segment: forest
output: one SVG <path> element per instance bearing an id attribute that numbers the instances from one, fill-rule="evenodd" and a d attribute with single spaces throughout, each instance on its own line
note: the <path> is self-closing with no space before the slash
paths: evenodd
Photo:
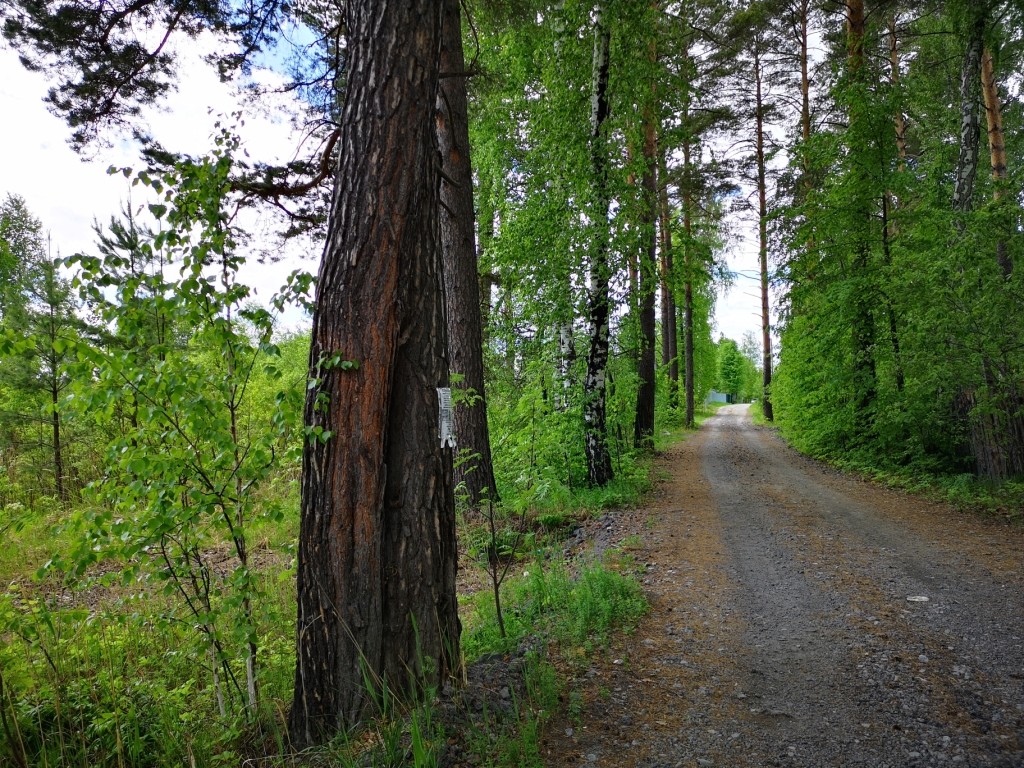
<path id="1" fill-rule="evenodd" d="M 622 562 L 571 565 L 558 560 L 559 543 L 578 521 L 639 500 L 652 483 L 650 456 L 700 423 L 713 389 L 752 409 L 803 453 L 901 485 L 1020 519 L 1024 498 L 1024 185 L 1024 10 L 1009 0 L 681 0 L 677 2 L 542 0 L 250 2 L 15 0 L 2 8 L 4 41 L 53 85 L 44 97 L 80 150 L 121 135 L 139 143 L 139 163 L 117 169 L 135 201 L 96 226 L 93 249 L 57 259 L 42 222 L 9 179 L 0 212 L 0 556 L 0 762 L 17 766 L 236 765 L 250 757 L 290 766 L 294 752 L 340 764 L 437 765 L 445 735 L 428 705 L 477 658 L 514 651 L 531 632 L 585 653 L 644 611 L 638 585 Z M 234 122 L 226 118 L 203 156 L 175 154 L 148 137 L 137 116 L 175 86 L 175 47 L 203 34 L 225 41 L 209 63 L 247 92 L 255 109 L 274 95 L 250 78 L 269 59 L 285 72 L 303 142 L 285 166 L 253 161 Z M 541 765 L 535 737 L 551 704 L 554 668 L 543 650 L 530 657 L 533 699 L 476 732 L 481 765 Z M 258 301 L 240 271 L 259 249 L 240 223 L 251 208 L 274 213 L 281 238 L 310 237 L 323 259 L 296 270 L 271 300 Z M 716 297 L 737 283 L 727 257 L 740 236 L 757 243 L 761 316 L 756 330 L 732 340 L 714 331 Z M 307 330 L 281 332 L 283 316 L 304 311 Z M 464 572 L 476 572 L 486 587 L 466 588 Z"/>

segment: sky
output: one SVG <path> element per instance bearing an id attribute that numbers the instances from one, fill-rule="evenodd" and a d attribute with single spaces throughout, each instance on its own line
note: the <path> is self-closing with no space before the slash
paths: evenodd
<path id="1" fill-rule="evenodd" d="M 110 136 L 110 147 L 90 148 L 88 157 L 77 154 L 67 143 L 71 132 L 62 119 L 50 113 L 43 101 L 48 85 L 45 76 L 24 70 L 13 51 L 0 46 L 0 112 L 6 116 L 0 123 L 0 198 L 10 193 L 23 196 L 30 211 L 41 221 L 50 238 L 52 255 L 65 257 L 79 252 L 96 253 L 94 221 L 106 226 L 130 200 L 133 210 L 153 201 L 152 193 L 141 185 L 134 187 L 122 174 L 107 174 L 109 166 L 140 168 L 138 145 L 124 137 Z M 208 152 L 218 119 L 228 125 L 239 102 L 229 87 L 221 83 L 213 70 L 201 60 L 201 50 L 197 50 L 180 65 L 182 87 L 157 108 L 143 111 L 150 133 L 168 149 L 196 155 Z M 286 160 L 289 151 L 294 152 L 296 141 L 285 115 L 271 112 L 258 116 L 247 115 L 244 125 L 238 129 L 250 158 L 269 161 Z M 315 270 L 317 261 L 292 252 L 279 262 L 258 264 L 254 256 L 239 278 L 255 288 L 258 300 L 268 301 L 295 267 Z M 272 222 L 253 214 L 244 219 L 244 228 L 254 234 L 254 245 L 270 236 Z M 294 325 L 302 324 L 297 314 L 287 320 Z M 258 76 L 272 78 L 274 73 L 264 72 Z"/>
<path id="2" fill-rule="evenodd" d="M 129 141 L 112 138 L 112 146 L 94 150 L 87 159 L 75 153 L 67 143 L 70 132 L 62 119 L 51 114 L 42 100 L 48 87 L 44 75 L 25 71 L 13 51 L 0 46 L 0 113 L 6 116 L 0 123 L 0 198 L 10 193 L 20 195 L 49 233 L 53 255 L 68 256 L 78 252 L 96 253 L 93 221 L 108 223 L 130 198 L 134 208 L 147 202 L 142 187 L 131 188 L 124 176 L 107 174 L 108 167 L 138 167 L 137 147 Z M 208 149 L 216 120 L 231 112 L 238 100 L 196 53 L 181 64 L 180 90 L 171 94 L 161 107 L 144 112 L 151 133 L 169 149 L 198 155 Z M 758 293 L 756 243 L 743 235 L 745 227 L 737 226 L 726 255 L 731 269 L 740 272 L 736 285 L 717 299 L 715 340 L 721 334 L 740 342 L 746 331 L 760 332 L 760 301 Z M 286 118 L 288 103 L 282 103 L 278 113 L 248 118 L 240 132 L 251 157 L 271 162 L 294 150 L 296 142 Z M 268 300 L 297 266 L 315 272 L 319 251 L 311 255 L 307 244 L 304 254 L 295 249 L 275 264 L 255 264 L 255 258 L 240 278 L 254 287 L 258 298 Z M 270 222 L 253 218 L 245 223 L 259 241 L 261 232 L 269 232 Z M 296 315 L 286 320 L 288 327 L 300 327 L 304 320 Z M 276 76 L 266 72 L 256 76 L 271 78 Z"/>

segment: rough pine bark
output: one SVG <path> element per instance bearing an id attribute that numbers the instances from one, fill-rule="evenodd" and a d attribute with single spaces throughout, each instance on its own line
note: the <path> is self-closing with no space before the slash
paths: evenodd
<path id="1" fill-rule="evenodd" d="M 993 197 L 997 202 L 1003 197 L 1007 174 L 1007 159 L 1001 106 L 992 53 L 986 46 L 983 50 L 981 69 L 982 87 L 982 99 L 985 110 L 992 177 L 995 182 Z M 1001 238 L 997 243 L 997 258 L 1004 277 L 1008 279 L 1012 276 L 1014 266 L 1005 240 Z"/>
<path id="2" fill-rule="evenodd" d="M 464 376 L 460 387 L 472 393 L 472 397 L 455 406 L 455 438 L 460 458 L 455 467 L 454 481 L 473 508 L 487 500 L 498 501 L 492 461 L 485 395 L 480 285 L 474 226 L 473 179 L 470 157 L 465 66 L 462 44 L 460 0 L 444 0 L 440 70 L 442 75 L 437 100 L 437 134 L 442 166 L 440 228 L 443 257 L 451 371 Z"/>
<path id="3" fill-rule="evenodd" d="M 312 385 L 307 394 L 298 567 L 297 655 L 294 699 L 289 719 L 291 743 L 302 748 L 366 718 L 374 709 L 372 690 L 414 696 L 424 685 L 440 683 L 457 667 L 459 635 L 455 586 L 456 557 L 451 452 L 438 441 L 438 387 L 447 385 L 448 371 L 438 227 L 439 175 L 435 117 L 443 4 L 435 0 L 354 0 L 347 5 L 347 91 L 341 119 L 341 149 L 326 246 L 319 274 L 310 353 Z"/>
<path id="4" fill-rule="evenodd" d="M 598 7 L 596 15 L 591 102 L 591 163 L 593 178 L 593 194 L 591 212 L 592 237 L 589 274 L 589 307 L 588 334 L 590 339 L 584 388 L 583 410 L 589 483 L 596 486 L 606 485 L 613 477 L 612 463 L 607 441 L 606 411 L 607 370 L 610 340 L 609 316 L 610 312 L 609 284 L 610 272 L 608 260 L 609 238 L 607 217 L 610 203 L 607 174 L 608 160 L 604 125 L 609 113 L 608 88 L 610 44 L 610 34 L 604 20 L 604 8 Z"/>

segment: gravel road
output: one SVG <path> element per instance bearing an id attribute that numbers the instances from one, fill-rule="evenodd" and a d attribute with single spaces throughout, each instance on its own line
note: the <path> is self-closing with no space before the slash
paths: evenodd
<path id="1" fill-rule="evenodd" d="M 1024 533 L 844 475 L 798 455 L 769 430 L 752 426 L 744 406 L 729 406 L 707 422 L 699 434 L 660 459 L 664 479 L 654 506 L 604 518 L 589 541 L 592 553 L 624 543 L 640 566 L 653 610 L 637 632 L 577 673 L 577 715 L 563 715 L 544 743 L 547 766 L 803 766 L 810 767 L 1024 766 Z"/>

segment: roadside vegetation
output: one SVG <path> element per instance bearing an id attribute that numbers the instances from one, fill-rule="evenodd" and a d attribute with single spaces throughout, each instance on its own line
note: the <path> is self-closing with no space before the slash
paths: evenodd
<path id="1" fill-rule="evenodd" d="M 5 760 L 16 766 L 234 766 L 254 757 L 263 765 L 295 764 L 282 719 L 292 691 L 295 622 L 294 557 L 298 517 L 294 458 L 279 465 L 253 502 L 253 517 L 246 529 L 249 561 L 243 577 L 227 530 L 202 530 L 202 541 L 168 566 L 164 550 L 189 535 L 182 520 L 134 552 L 124 545 L 136 532 L 111 549 L 102 535 L 130 533 L 116 517 L 96 519 L 102 503 L 93 499 L 66 509 L 50 499 L 32 506 L 9 504 L 4 511 L 5 544 L 0 575 L 7 587 L 0 601 L 0 694 Z M 606 489 L 573 488 L 550 481 L 543 493 L 526 480 L 518 494 L 510 482 L 506 503 L 486 514 L 464 508 L 460 518 L 460 566 L 471 589 L 460 594 L 464 661 L 471 668 L 479 659 L 521 657 L 515 673 L 497 677 L 508 701 L 494 691 L 484 711 L 442 716 L 437 691 L 413 707 L 378 690 L 380 716 L 363 731 L 347 734 L 300 758 L 310 765 L 435 766 L 448 743 L 458 743 L 489 766 L 541 765 L 538 743 L 545 720 L 569 689 L 552 662 L 568 660 L 570 670 L 605 647 L 612 633 L 632 629 L 647 607 L 626 558 L 566 560 L 564 539 L 580 523 L 608 508 L 636 504 L 650 484 L 648 461 L 623 454 L 624 476 Z M 245 678 L 249 647 L 258 648 L 258 704 L 250 707 Z M 509 566 L 500 586 L 504 621 L 500 626 L 486 573 L 493 566 Z M 285 374 L 301 372 L 302 355 L 289 353 L 306 342 L 297 336 L 280 345 L 296 367 Z M 204 603 L 198 612 L 189 601 L 199 597 Z M 82 555 L 83 545 L 97 556 Z M 247 596 L 248 611 L 238 610 Z"/>
<path id="2" fill-rule="evenodd" d="M 145 231 L 128 215 L 99 230 L 98 256 L 78 255 L 66 261 L 75 279 L 53 273 L 60 304 L 27 306 L 26 316 L 65 312 L 61 335 L 45 339 L 31 324 L 5 338 L 0 371 L 46 371 L 39 350 L 60 354 L 58 408 L 47 408 L 48 393 L 7 377 L 4 390 L 26 416 L 7 419 L 7 470 L 2 487 L 0 570 L 0 724 L 2 761 L 15 766 L 235 766 L 252 757 L 264 765 L 291 765 L 297 760 L 285 726 L 295 670 L 295 572 L 302 440 L 329 439 L 303 428 L 300 417 L 309 349 L 309 335 L 274 333 L 274 312 L 254 306 L 239 281 L 232 240 L 192 194 L 223 170 L 216 157 L 184 173 L 162 237 Z M 590 486 L 573 406 L 554 408 L 539 376 L 495 377 L 490 406 L 500 504 L 459 504 L 462 652 L 472 689 L 476 667 L 498 657 L 503 663 L 477 684 L 490 691 L 481 710 L 459 704 L 459 690 L 436 691 L 412 705 L 367 682 L 379 716 L 367 726 L 300 755 L 309 765 L 436 765 L 448 744 L 461 743 L 487 765 L 540 765 L 538 745 L 545 719 L 570 692 L 564 675 L 604 649 L 614 633 L 633 628 L 647 608 L 627 552 L 571 557 L 565 542 L 573 531 L 604 511 L 637 504 L 652 484 L 650 455 L 626 441 L 629 391 L 621 384 L 612 392 L 614 479 L 602 487 Z M 684 437 L 683 416 L 664 398 L 659 405 L 659 445 Z M 55 484 L 54 443 L 30 439 L 58 413 L 63 487 Z M 9 200 L 29 231 L 41 233 L 41 224 Z M 278 303 L 303 301 L 297 277 Z M 206 280 L 201 264 L 221 263 L 215 280 Z M 169 260 L 182 267 L 176 278 L 162 267 Z M 628 360 L 622 359 L 619 377 L 628 382 Z M 38 248 L 28 255 L 47 264 Z"/>
<path id="3" fill-rule="evenodd" d="M 654 445 L 694 426 L 713 388 L 734 402 L 757 400 L 761 416 L 804 453 L 1020 522 L 1024 496 L 1024 324 L 1020 225 L 1023 17 L 1008 0 L 940 4 L 790 1 L 666 3 L 476 3 L 381 0 L 335 4 L 145 1 L 128 5 L 12 0 L 3 6 L 1 30 L 26 67 L 54 75 L 48 103 L 67 120 L 77 147 L 131 135 L 145 167 L 110 169 L 131 185 L 135 208 L 98 225 L 92 251 L 55 259 L 43 225 L 13 191 L 0 204 L 0 729 L 0 762 L 20 767 L 287 764 L 299 746 L 308 764 L 434 765 L 457 739 L 490 765 L 536 765 L 544 719 L 566 694 L 555 670 L 600 652 L 613 632 L 629 630 L 645 610 L 627 552 L 570 559 L 564 539 L 601 511 L 636 504 L 649 485 Z M 201 37 L 219 41 L 206 60 L 245 91 L 248 110 L 295 96 L 281 111 L 299 130 L 282 166 L 248 156 L 241 113 L 218 124 L 204 155 L 161 147 L 135 119 L 176 84 L 177 56 Z M 281 240 L 303 233 L 324 244 L 319 279 L 299 269 L 274 297 L 259 296 L 238 277 L 241 266 L 275 244 L 251 242 L 242 219 L 270 208 L 280 214 Z M 714 333 L 716 293 L 738 280 L 726 264 L 734 218 L 756 230 L 761 333 L 736 341 Z M 519 677 L 459 721 L 444 681 L 497 657 Z M 289 62 L 269 87 L 253 76 L 262 61 Z M 285 316 L 312 313 L 312 331 L 282 332 Z M 456 555 L 466 582 L 455 595 Z"/>

